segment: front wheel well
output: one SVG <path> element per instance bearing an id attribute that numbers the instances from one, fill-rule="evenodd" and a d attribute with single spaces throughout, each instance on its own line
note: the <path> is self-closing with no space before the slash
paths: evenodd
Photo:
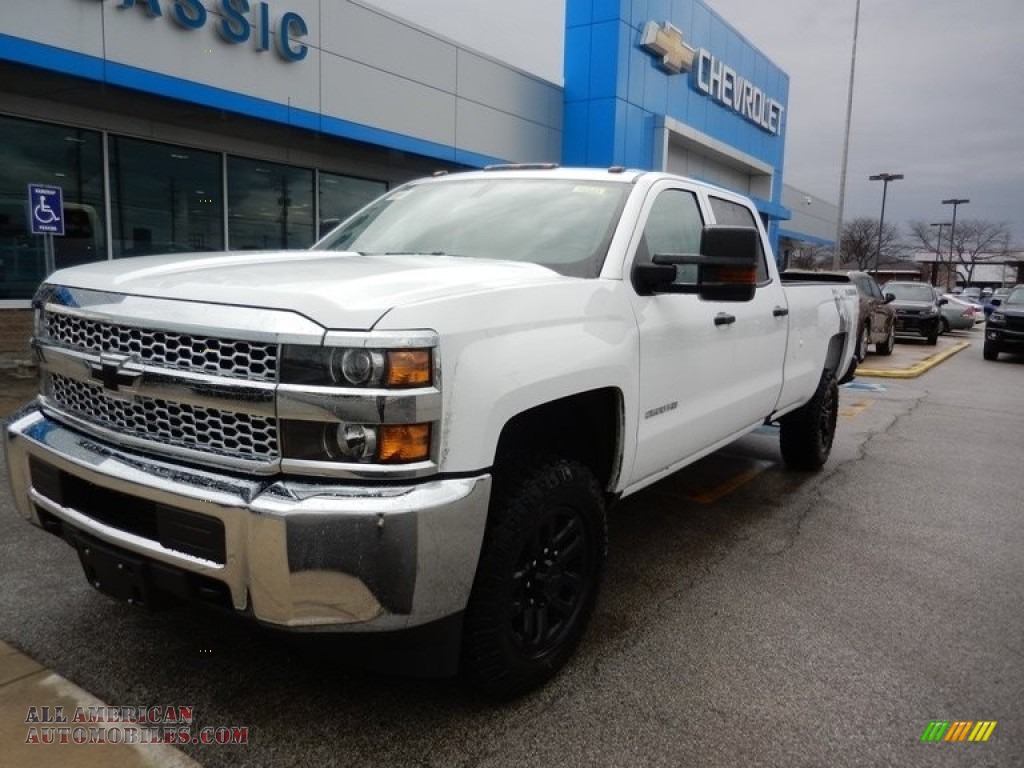
<path id="1" fill-rule="evenodd" d="M 588 468 L 606 492 L 612 488 L 620 470 L 624 411 L 622 394 L 617 388 L 602 388 L 572 395 L 538 405 L 514 416 L 505 425 L 499 438 L 494 461 L 494 473 L 499 476 L 505 467 L 514 462 L 515 457 L 524 454 L 550 454 L 578 461 Z"/>

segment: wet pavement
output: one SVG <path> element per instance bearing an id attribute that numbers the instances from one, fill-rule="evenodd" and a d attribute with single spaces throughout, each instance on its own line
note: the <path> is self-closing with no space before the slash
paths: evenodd
<path id="1" fill-rule="evenodd" d="M 175 748 L 164 744 L 105 744 L 70 750 L 32 741 L 54 724 L 28 722 L 41 706 L 64 706 L 65 717 L 76 711 L 77 707 L 103 706 L 100 701 L 7 644 L 0 642 L 0 751 L 6 755 L 2 763 L 16 766 L 31 765 L 35 768 L 114 765 L 127 766 L 196 766 L 200 765 Z M 980 330 L 943 335 L 935 347 L 913 340 L 900 340 L 891 356 L 869 355 L 859 368 L 857 385 L 870 389 L 874 378 L 911 378 L 919 376 L 982 339 Z M 8 369 L 0 371 L 0 421 L 5 419 L 35 396 L 37 384 L 35 372 Z M 66 729 L 66 738 L 75 738 L 75 730 Z"/>

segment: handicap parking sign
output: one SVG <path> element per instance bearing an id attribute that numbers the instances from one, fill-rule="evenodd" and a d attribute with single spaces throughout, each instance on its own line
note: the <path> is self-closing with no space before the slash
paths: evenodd
<path id="1" fill-rule="evenodd" d="M 28 184 L 31 227 L 31 234 L 65 235 L 62 188 L 58 186 L 34 184 Z"/>

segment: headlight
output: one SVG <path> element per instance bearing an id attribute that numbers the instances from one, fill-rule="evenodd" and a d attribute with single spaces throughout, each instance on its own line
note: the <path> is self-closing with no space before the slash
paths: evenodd
<path id="1" fill-rule="evenodd" d="M 1005 321 L 1005 315 L 1003 312 L 995 311 L 989 316 L 988 323 L 1003 324 Z"/>
<path id="2" fill-rule="evenodd" d="M 934 316 L 939 313 L 939 309 L 933 305 L 925 311 L 925 315 L 931 317 L 929 316 Z"/>
<path id="3" fill-rule="evenodd" d="M 364 464 L 405 464 L 429 460 L 431 445 L 431 423 L 376 425 L 330 422 L 283 420 L 281 424 L 282 453 L 287 458 L 292 459 Z"/>
<path id="4" fill-rule="evenodd" d="M 277 398 L 281 455 L 286 462 L 313 462 L 335 466 L 336 471 L 378 472 L 377 468 L 412 465 L 407 471 L 428 471 L 437 433 L 433 426 L 440 421 L 440 395 L 436 373 L 436 335 L 411 332 L 397 337 L 392 348 L 387 345 L 396 337 L 385 334 L 367 337 L 367 346 L 360 346 L 361 339 L 357 334 L 343 336 L 332 346 L 282 344 Z M 296 464 L 285 468 L 289 471 L 304 471 L 312 468 Z"/>
<path id="5" fill-rule="evenodd" d="M 379 352 L 365 349 L 335 349 L 330 352 L 329 363 L 329 372 L 334 383 L 344 386 L 379 386 L 384 368 L 384 355 Z"/>
<path id="6" fill-rule="evenodd" d="M 285 383 L 352 388 L 407 388 L 431 386 L 433 382 L 433 362 L 431 349 L 377 349 L 284 345 L 282 349 L 281 382 Z"/>

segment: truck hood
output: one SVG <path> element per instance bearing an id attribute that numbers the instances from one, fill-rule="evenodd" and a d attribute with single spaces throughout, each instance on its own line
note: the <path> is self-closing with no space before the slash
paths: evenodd
<path id="1" fill-rule="evenodd" d="M 363 256 L 356 253 L 303 251 L 277 251 L 273 252 L 210 253 L 141 257 L 94 263 L 55 272 L 47 282 L 56 285 L 141 296 L 199 302 L 287 310 L 301 314 L 328 329 L 370 330 L 388 310 L 420 302 L 502 288 L 547 284 L 571 279 L 536 264 L 426 255 Z"/>

